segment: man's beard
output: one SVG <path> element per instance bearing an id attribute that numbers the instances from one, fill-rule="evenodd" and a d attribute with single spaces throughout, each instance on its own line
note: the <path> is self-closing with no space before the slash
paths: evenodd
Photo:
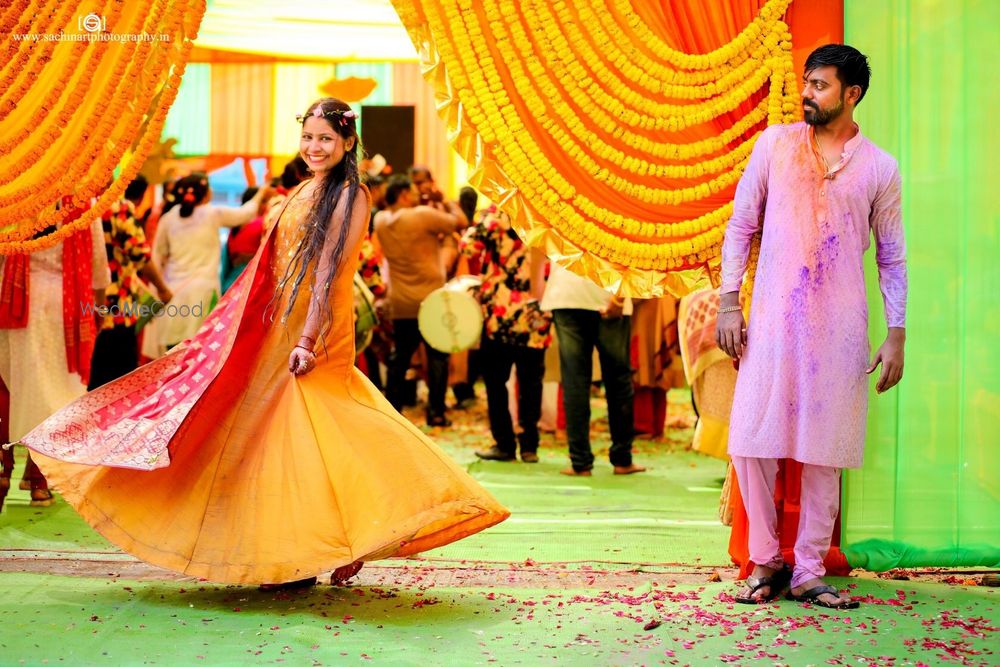
<path id="1" fill-rule="evenodd" d="M 830 109 L 820 109 L 807 102 L 803 102 L 804 112 L 804 119 L 806 123 L 815 126 L 823 126 L 836 119 L 844 110 L 843 99 L 841 99 L 837 105 Z M 805 112 L 810 109 L 811 114 Z"/>

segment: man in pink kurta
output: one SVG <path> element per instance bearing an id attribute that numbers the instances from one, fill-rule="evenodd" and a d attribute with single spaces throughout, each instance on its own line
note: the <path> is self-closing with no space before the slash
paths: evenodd
<path id="1" fill-rule="evenodd" d="M 729 448 L 749 519 L 749 555 L 756 567 L 738 601 L 752 603 L 773 599 L 790 583 L 790 598 L 839 609 L 858 606 L 823 582 L 823 558 L 828 551 L 839 506 L 840 469 L 862 465 L 868 390 L 866 374 L 883 364 L 877 388 L 880 393 L 897 383 L 902 373 L 906 288 L 905 247 L 900 212 L 900 178 L 896 161 L 863 136 L 852 115 L 867 89 L 870 75 L 866 57 L 847 45 L 829 45 L 816 50 L 806 62 L 803 95 L 805 123 L 771 126 L 760 135 L 736 192 L 733 215 L 727 227 L 722 254 L 722 296 L 718 329 L 719 346 L 740 362 L 730 425 Z M 773 493 L 779 458 L 791 458 L 803 464 L 800 516 L 793 572 L 784 566 L 778 544 Z M 889 332 L 885 343 L 869 365 L 868 317 L 862 257 L 874 236 L 879 277 Z M 763 230 L 749 323 L 745 327 L 738 296 L 753 234 Z"/>

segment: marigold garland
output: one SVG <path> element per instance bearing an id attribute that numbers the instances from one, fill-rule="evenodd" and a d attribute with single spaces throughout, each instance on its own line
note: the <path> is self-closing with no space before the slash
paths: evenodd
<path id="1" fill-rule="evenodd" d="M 691 288 L 690 276 L 717 269 L 724 228 L 732 211 L 731 194 L 763 125 L 797 120 L 801 110 L 791 58 L 791 35 L 782 18 L 792 0 L 770 0 L 732 41 L 705 55 L 676 51 L 645 24 L 627 0 L 392 0 L 423 59 L 425 76 L 434 84 L 442 101 L 439 110 L 453 131 L 455 148 L 473 165 L 471 181 L 504 208 L 523 237 L 558 261 L 606 286 L 643 296 Z M 672 207 L 702 203 L 703 214 L 689 219 L 671 218 Z M 688 130 L 709 123 L 714 131 L 692 135 Z"/>
<path id="2" fill-rule="evenodd" d="M 22 18 L 26 9 L 30 4 L 31 0 L 21 0 L 17 3 L 13 3 L 6 8 L 0 18 L 0 45 L 4 45 L 11 39 L 10 34 L 16 22 Z"/>
<path id="3" fill-rule="evenodd" d="M 34 49 L 30 50 L 21 50 L 12 58 L 9 49 L 13 44 L 8 45 L 7 59 L 3 61 L 4 65 L 0 70 L 0 81 L 6 81 L 12 72 L 18 77 L 25 78 L 35 75 L 40 71 L 40 67 L 50 58 L 56 42 L 43 42 Z M 72 14 L 72 6 L 63 4 L 61 17 L 57 12 L 60 6 L 57 0 L 48 0 L 48 2 L 36 7 L 38 22 L 32 26 L 32 31 L 43 32 L 50 29 L 54 32 L 59 32 L 67 23 Z M 8 95 L 5 91 L 0 99 Z M 27 66 L 30 60 L 31 67 Z"/>
<path id="4" fill-rule="evenodd" d="M 31 131 L 40 125 L 44 125 L 48 116 L 57 106 L 71 78 L 78 74 L 81 81 L 92 81 L 109 45 L 102 43 L 75 42 L 60 73 L 60 79 L 45 93 L 48 101 L 42 105 L 37 114 L 13 120 L 24 126 L 8 140 L 0 144 L 0 154 L 11 155 L 16 150 L 22 153 L 21 158 L 0 174 L 0 185 L 5 185 L 26 171 L 30 165 L 39 163 L 46 152 L 59 144 L 54 140 L 60 136 L 83 97 L 82 91 L 73 97 L 74 104 L 64 102 L 48 133 L 42 134 Z M 27 88 L 9 99 L 0 102 L 0 122 L 17 106 Z M 115 24 L 120 14 L 120 5 L 116 5 L 110 15 L 105 18 Z M 143 24 L 141 14 L 131 28 L 131 32 L 141 32 Z M 78 66 L 84 54 L 89 51 L 90 56 L 81 74 Z M 24 141 L 33 135 L 34 141 L 29 144 Z M 25 82 L 30 88 L 34 81 L 30 79 Z"/>
<path id="5" fill-rule="evenodd" d="M 144 70 L 160 72 L 168 56 L 168 50 L 160 49 L 152 62 L 146 59 L 152 48 L 152 42 L 143 43 L 142 48 L 134 42 L 125 47 L 104 90 L 117 92 L 107 107 L 113 109 L 125 104 L 136 94 L 147 95 L 151 87 L 155 87 L 158 80 L 155 76 L 150 78 L 145 89 L 135 91 L 135 81 Z M 31 165 L 40 162 L 45 154 L 57 145 L 51 140 L 62 135 L 64 124 L 57 123 L 48 136 L 39 136 L 34 144 L 20 147 L 26 152 L 7 174 L 0 175 L 0 184 L 4 184 L 21 173 Z M 92 144 L 99 147 L 104 146 L 117 124 L 112 114 L 107 118 L 101 118 L 101 123 L 94 131 Z M 94 49 L 94 56 L 88 64 L 82 80 L 90 80 L 103 60 L 107 45 L 99 44 L 105 48 Z M 63 175 L 58 187 L 67 182 L 74 183 L 76 175 L 84 173 L 89 166 L 88 162 L 81 160 L 74 165 L 74 169 Z M 158 0 L 149 19 L 152 24 L 158 24 L 165 8 L 165 1 Z M 138 14 L 129 28 L 129 34 L 141 33 L 146 17 Z M 45 97 L 58 101 L 63 90 L 59 87 L 66 79 L 68 73 L 64 72 L 61 80 Z M 68 122 L 78 107 L 66 103 L 60 118 Z M 21 193 L 16 191 L 8 195 L 9 199 L 0 198 L 0 207 L 18 199 Z M 69 53 L 70 63 L 75 66 L 78 61 L 78 52 Z M 86 95 L 103 95 L 102 91 L 89 90 Z M 38 196 L 46 197 L 44 189 Z M 119 15 L 113 14 L 111 19 L 117 19 Z"/>
<path id="6" fill-rule="evenodd" d="M 157 35 L 156 40 L 19 42 L 3 40 L 0 46 L 27 65 L 28 73 L 10 73 L 0 81 L 0 152 L 9 157 L 0 173 L 0 254 L 27 253 L 50 247 L 85 226 L 120 198 L 157 142 L 168 111 L 175 98 L 205 9 L 205 0 L 143 0 L 128 3 L 110 0 L 103 2 L 57 2 L 64 12 L 47 17 L 52 23 L 33 23 L 27 2 L 8 7 L 0 17 L 0 25 L 13 27 L 3 35 L 34 30 L 23 26 L 46 25 L 50 31 L 67 16 L 95 13 L 104 18 L 108 32 Z M 97 201 L 81 217 L 44 236 L 33 238 L 44 228 L 61 223 L 74 208 L 86 205 L 96 195 Z M 56 44 L 33 59 L 24 52 L 44 45 Z M 71 204 L 57 211 L 54 204 L 70 194 Z M 115 168 L 121 168 L 118 178 L 107 188 Z M 37 84 L 40 79 L 48 83 L 43 91 Z M 130 159 L 123 163 L 121 158 L 131 149 Z M 75 27 L 65 22 L 66 33 Z"/>

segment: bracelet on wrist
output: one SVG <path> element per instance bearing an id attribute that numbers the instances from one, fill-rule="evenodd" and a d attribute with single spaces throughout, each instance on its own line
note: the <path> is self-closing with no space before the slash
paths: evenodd
<path id="1" fill-rule="evenodd" d="M 742 307 L 738 305 L 733 306 L 721 307 L 718 311 L 719 314 L 723 314 L 733 312 L 742 311 Z"/>
<path id="2" fill-rule="evenodd" d="M 295 347 L 306 351 L 315 356 L 315 352 L 309 347 L 304 346 L 299 344 L 298 343 Z"/>

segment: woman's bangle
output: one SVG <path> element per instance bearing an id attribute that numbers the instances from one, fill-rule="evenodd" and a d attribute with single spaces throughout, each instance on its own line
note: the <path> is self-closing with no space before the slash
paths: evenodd
<path id="1" fill-rule="evenodd" d="M 295 347 L 306 351 L 315 356 L 315 352 L 310 348 L 302 345 L 297 344 Z"/>
<path id="2" fill-rule="evenodd" d="M 300 338 L 300 343 L 304 340 L 308 341 L 311 345 L 315 345 L 315 339 L 311 337 L 305 335 L 301 335 Z"/>
<path id="3" fill-rule="evenodd" d="M 738 305 L 733 306 L 721 307 L 718 311 L 719 314 L 723 314 L 733 312 L 742 311 L 742 307 Z"/>

